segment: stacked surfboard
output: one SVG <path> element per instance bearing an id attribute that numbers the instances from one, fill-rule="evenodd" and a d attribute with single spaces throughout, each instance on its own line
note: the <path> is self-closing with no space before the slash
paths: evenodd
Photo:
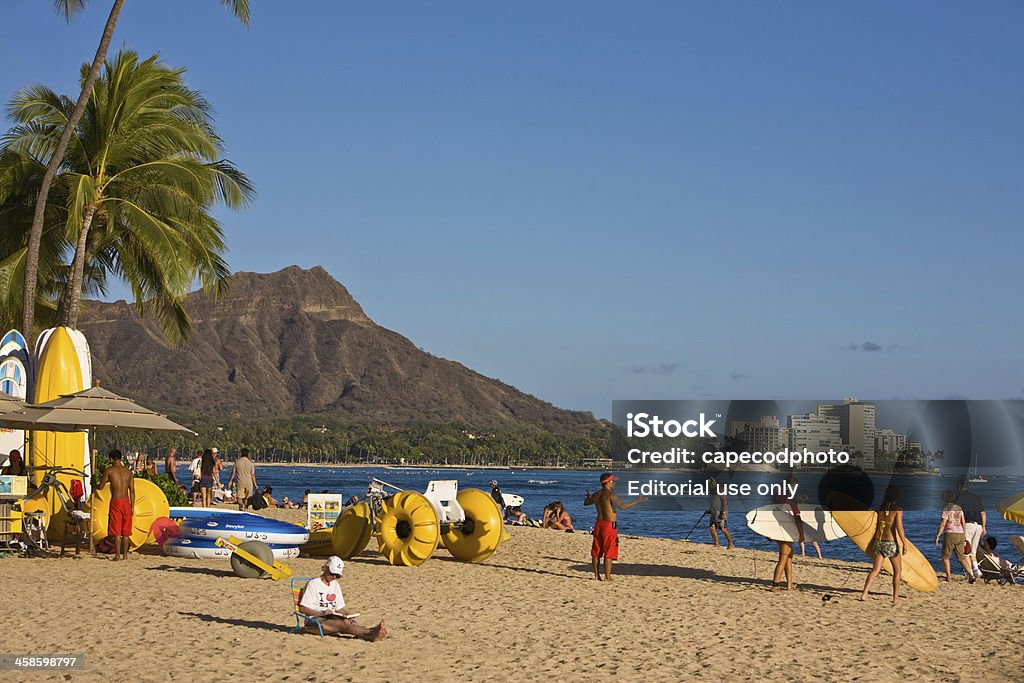
<path id="1" fill-rule="evenodd" d="M 6 333 L 0 341 L 0 391 L 23 401 L 27 398 L 30 385 L 30 373 L 31 367 L 25 339 L 18 331 L 13 330 Z M 21 429 L 0 429 L 0 464 L 5 461 L 11 450 L 18 449 L 25 455 L 25 432 Z"/>
<path id="2" fill-rule="evenodd" d="M 269 546 L 276 560 L 289 559 L 299 556 L 299 546 L 309 541 L 309 531 L 304 527 L 250 513 L 213 509 L 171 508 L 171 516 L 183 515 L 183 519 L 180 525 L 180 536 L 166 540 L 161 547 L 165 555 L 187 558 L 204 559 L 230 558 L 232 551 L 216 545 L 217 538 L 228 539 L 232 536 L 242 541 L 261 541 Z"/>
<path id="3" fill-rule="evenodd" d="M 80 331 L 65 327 L 46 329 L 37 340 L 34 370 L 27 368 L 26 398 L 29 402 L 38 404 L 90 387 L 92 380 L 92 368 L 90 351 L 85 337 Z M 69 489 L 74 478 L 82 481 L 87 496 L 91 488 L 91 472 L 88 435 L 84 432 L 63 432 L 33 431 L 32 446 L 28 463 L 34 468 L 33 477 L 35 484 L 39 485 L 45 472 L 44 467 L 68 468 L 84 473 L 84 477 L 60 473 L 58 477 Z M 25 512 L 45 511 L 49 537 L 55 538 L 63 527 L 64 509 L 55 493 L 51 492 L 46 499 L 35 499 L 24 508 Z M 24 346 L 24 340 L 18 332 L 11 331 L 4 338 L 5 343 Z M 9 355 L 5 360 L 5 367 L 17 370 L 14 357 Z M 27 358 L 27 354 L 21 353 L 21 357 Z"/>

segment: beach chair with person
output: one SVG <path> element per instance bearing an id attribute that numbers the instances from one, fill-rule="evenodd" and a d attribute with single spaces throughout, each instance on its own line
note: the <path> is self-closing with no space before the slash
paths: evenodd
<path id="1" fill-rule="evenodd" d="M 315 627 L 319 633 L 320 637 L 324 638 L 322 622 L 318 617 L 310 616 L 300 611 L 300 603 L 303 591 L 306 585 L 313 577 L 296 577 L 291 580 L 291 587 L 293 602 L 293 615 L 296 620 L 296 626 L 289 631 L 293 634 L 297 633 L 304 627 Z"/>
<path id="2" fill-rule="evenodd" d="M 989 536 L 979 545 L 977 557 L 980 576 L 986 583 L 995 580 L 1000 584 L 1024 584 L 1024 565 L 1015 565 L 1000 557 L 995 552 L 998 544 L 997 537 Z"/>

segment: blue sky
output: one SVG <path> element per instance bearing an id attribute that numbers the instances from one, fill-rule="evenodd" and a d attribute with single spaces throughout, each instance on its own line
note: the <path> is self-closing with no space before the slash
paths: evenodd
<path id="1" fill-rule="evenodd" d="M 128 0 L 113 43 L 147 55 L 158 51 L 212 101 L 229 155 L 256 183 L 260 196 L 248 212 L 224 215 L 233 270 L 269 272 L 291 265 L 322 266 L 347 286 L 373 319 L 421 346 L 564 407 L 610 416 L 614 399 L 1024 397 L 1020 304 L 1024 71 L 1024 6 L 1014 2 L 790 3 L 736 2 L 306 3 L 252 2 L 252 26 L 246 31 L 214 0 L 159 3 Z M 44 2 L 0 0 L 0 23 L 6 25 L 0 97 L 36 81 L 72 93 L 80 63 L 92 57 L 110 3 L 96 2 L 68 25 Z"/>

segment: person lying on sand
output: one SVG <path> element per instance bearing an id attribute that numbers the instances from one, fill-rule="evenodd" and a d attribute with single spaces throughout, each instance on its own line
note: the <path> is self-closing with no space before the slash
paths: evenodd
<path id="1" fill-rule="evenodd" d="M 381 640 L 388 635 L 382 619 L 377 626 L 370 628 L 361 625 L 348 615 L 352 613 L 345 609 L 345 603 L 338 580 L 344 572 L 344 562 L 337 556 L 331 555 L 322 566 L 322 575 L 310 580 L 304 589 L 299 605 L 299 612 L 318 619 L 325 634 L 336 633 L 351 635 L 373 642 Z M 307 625 L 304 629 L 315 632 L 313 625 Z"/>

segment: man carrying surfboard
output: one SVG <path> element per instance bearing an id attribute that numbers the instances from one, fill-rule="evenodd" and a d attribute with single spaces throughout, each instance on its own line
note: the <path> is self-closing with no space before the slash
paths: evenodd
<path id="1" fill-rule="evenodd" d="M 100 490 L 109 483 L 111 487 L 111 493 L 108 517 L 108 534 L 114 538 L 115 554 L 115 561 L 127 559 L 130 539 L 133 527 L 132 518 L 134 503 L 134 481 L 131 471 L 122 464 L 122 452 L 118 449 L 114 449 L 109 452 L 111 464 L 106 470 L 99 484 Z"/>
<path id="2" fill-rule="evenodd" d="M 587 493 L 583 505 L 596 505 L 598 516 L 593 532 L 592 562 L 595 575 L 598 580 L 602 580 L 599 568 L 600 560 L 604 557 L 604 580 L 612 581 L 612 562 L 618 558 L 617 519 L 616 510 L 627 510 L 647 500 L 647 498 L 642 496 L 627 504 L 623 504 L 614 490 L 615 481 L 619 478 L 609 473 L 605 473 L 600 476 L 601 489 L 593 494 Z"/>

